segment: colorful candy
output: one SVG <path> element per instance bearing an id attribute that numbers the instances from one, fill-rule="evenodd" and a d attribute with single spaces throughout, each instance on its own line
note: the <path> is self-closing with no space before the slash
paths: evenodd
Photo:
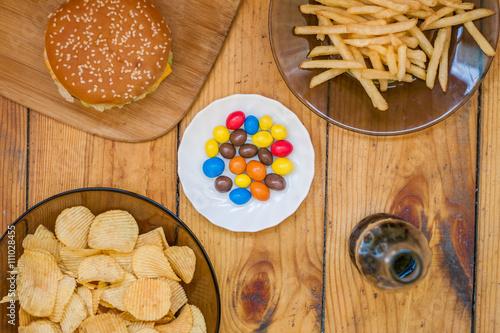
<path id="1" fill-rule="evenodd" d="M 258 151 L 258 157 L 260 162 L 267 166 L 271 165 L 273 162 L 273 156 L 271 152 L 266 148 L 260 148 Z"/>
<path id="2" fill-rule="evenodd" d="M 259 121 L 259 125 L 261 129 L 265 131 L 270 129 L 272 127 L 273 123 L 272 118 L 268 115 L 264 115 L 266 116 L 261 117 Z"/>
<path id="3" fill-rule="evenodd" d="M 242 129 L 236 129 L 231 133 L 230 138 L 231 143 L 235 146 L 241 146 L 246 143 L 247 137 L 247 133 Z"/>
<path id="4" fill-rule="evenodd" d="M 238 175 L 244 172 L 247 166 L 247 164 L 244 158 L 240 156 L 235 156 L 237 157 L 232 158 L 229 163 L 229 170 L 234 174 Z"/>
<path id="5" fill-rule="evenodd" d="M 255 116 L 251 115 L 245 119 L 244 126 L 245 130 L 248 134 L 253 135 L 258 132 L 259 128 L 259 121 Z"/>
<path id="6" fill-rule="evenodd" d="M 215 157 L 219 152 L 219 146 L 216 140 L 214 139 L 210 139 L 206 142 L 205 147 L 205 149 L 206 153 L 209 158 Z"/>
<path id="7" fill-rule="evenodd" d="M 214 183 L 215 187 L 216 190 L 221 193 L 225 193 L 231 190 L 233 181 L 232 183 L 232 179 L 226 176 L 222 175 L 217 177 Z"/>
<path id="8" fill-rule="evenodd" d="M 262 148 L 263 147 L 268 147 L 272 144 L 273 140 L 272 134 L 267 131 L 260 131 L 253 135 L 252 139 L 252 143 L 258 147 Z"/>
<path id="9" fill-rule="evenodd" d="M 289 155 L 293 150 L 293 145 L 289 142 L 285 140 L 281 140 L 273 143 L 271 147 L 271 152 L 274 156 L 281 157 L 285 157 Z"/>
<path id="10" fill-rule="evenodd" d="M 242 205 L 248 202 L 251 198 L 252 197 L 251 192 L 244 188 L 237 188 L 233 190 L 229 193 L 229 197 L 232 202 L 238 205 Z"/>
<path id="11" fill-rule="evenodd" d="M 223 173 L 225 166 L 224 162 L 221 158 L 217 157 L 213 157 L 208 159 L 203 163 L 203 172 L 207 177 L 212 178 L 217 177 Z"/>
<path id="12" fill-rule="evenodd" d="M 226 122 L 226 127 L 230 130 L 234 130 L 239 128 L 244 124 L 245 120 L 245 114 L 241 111 L 237 111 L 233 112 L 227 117 Z"/>
<path id="13" fill-rule="evenodd" d="M 282 176 L 288 174 L 293 171 L 294 167 L 293 163 L 287 158 L 285 157 L 280 157 L 273 162 L 272 166 L 272 170 L 277 174 Z"/>
<path id="14" fill-rule="evenodd" d="M 286 187 L 286 182 L 284 178 L 277 174 L 271 173 L 266 176 L 266 177 L 264 181 L 265 185 L 270 189 L 277 191 L 281 191 L 285 189 Z"/>
<path id="15" fill-rule="evenodd" d="M 223 126 L 216 126 L 213 131 L 213 136 L 216 141 L 220 143 L 224 143 L 228 141 L 230 137 L 230 134 L 229 129 Z"/>
<path id="16" fill-rule="evenodd" d="M 286 127 L 280 124 L 273 124 L 271 128 L 271 133 L 275 140 L 284 140 L 287 136 L 287 132 Z"/>
<path id="17" fill-rule="evenodd" d="M 251 144 L 243 144 L 239 149 L 239 155 L 245 158 L 251 158 L 257 155 L 258 151 L 258 149 L 255 145 Z"/>
<path id="18" fill-rule="evenodd" d="M 260 162 L 255 160 L 250 160 L 252 161 L 249 161 L 246 167 L 246 171 L 250 178 L 251 178 L 256 181 L 261 181 L 265 179 L 267 172 L 265 165 Z"/>
<path id="19" fill-rule="evenodd" d="M 269 199 L 270 197 L 270 192 L 268 187 L 261 182 L 260 181 L 256 181 L 251 183 L 250 187 L 250 191 L 253 197 L 258 200 L 261 201 L 265 201 Z"/>
<path id="20" fill-rule="evenodd" d="M 246 174 L 240 174 L 236 176 L 234 181 L 235 183 L 238 187 L 246 188 L 251 185 L 252 179 Z"/>
<path id="21" fill-rule="evenodd" d="M 224 158 L 229 159 L 233 158 L 236 154 L 236 150 L 234 146 L 232 144 L 228 143 L 222 143 L 219 149 L 220 151 L 220 153 Z"/>

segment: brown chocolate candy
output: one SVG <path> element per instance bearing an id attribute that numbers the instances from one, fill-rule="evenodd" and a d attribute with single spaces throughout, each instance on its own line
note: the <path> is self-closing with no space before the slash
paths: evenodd
<path id="1" fill-rule="evenodd" d="M 245 130 L 241 129 L 236 129 L 231 133 L 230 138 L 231 143 L 235 146 L 240 146 L 244 144 L 246 142 L 247 138 L 247 134 Z"/>
<path id="2" fill-rule="evenodd" d="M 218 192 L 223 193 L 230 191 L 232 187 L 232 181 L 229 177 L 221 175 L 222 176 L 217 177 L 214 183 L 215 187 L 215 188 Z"/>
<path id="3" fill-rule="evenodd" d="M 257 155 L 258 151 L 258 149 L 255 145 L 251 144 L 243 144 L 239 149 L 239 155 L 245 158 L 251 158 Z"/>
<path id="4" fill-rule="evenodd" d="M 258 151 L 258 156 L 261 163 L 268 166 L 272 164 L 273 162 L 273 154 L 266 148 L 260 148 Z"/>
<path id="5" fill-rule="evenodd" d="M 236 150 L 234 146 L 232 144 L 228 143 L 224 143 L 219 147 L 219 151 L 222 156 L 227 159 L 232 159 L 235 155 L 236 154 Z"/>
<path id="6" fill-rule="evenodd" d="M 281 191 L 285 189 L 286 187 L 286 183 L 285 179 L 281 176 L 277 174 L 273 173 L 267 174 L 264 180 L 265 185 L 270 189 L 277 191 Z"/>

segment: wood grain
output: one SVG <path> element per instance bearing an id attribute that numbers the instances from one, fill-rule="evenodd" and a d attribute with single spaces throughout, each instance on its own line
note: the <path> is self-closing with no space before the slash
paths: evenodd
<path id="1" fill-rule="evenodd" d="M 322 315 L 324 206 L 325 194 L 326 122 L 308 110 L 288 91 L 277 70 L 270 52 L 266 20 L 261 19 L 267 15 L 268 3 L 259 1 L 245 1 L 242 6 L 218 61 L 199 99 L 180 124 L 183 131 L 196 113 L 215 99 L 235 93 L 255 93 L 276 99 L 295 112 L 308 130 L 315 145 L 316 167 L 312 190 L 297 212 L 277 226 L 257 233 L 233 233 L 213 225 L 196 211 L 181 191 L 179 217 L 189 225 L 205 246 L 216 270 L 222 297 L 222 321 L 221 332 L 285 332 L 320 332 Z M 252 51 L 244 51 L 244 45 L 252 45 Z"/>
<path id="2" fill-rule="evenodd" d="M 471 329 L 474 244 L 475 150 L 477 95 L 452 117 L 424 132 L 402 136 L 377 138 L 351 133 L 332 126 L 329 139 L 328 180 L 328 203 L 325 279 L 325 332 L 465 332 Z M 380 292 L 365 282 L 350 261 L 348 254 L 348 239 L 353 226 L 364 217 L 375 212 L 389 212 L 403 218 L 422 230 L 428 239 L 433 255 L 431 268 L 427 278 L 414 288 L 404 293 Z"/>
<path id="3" fill-rule="evenodd" d="M 481 127 L 479 183 L 479 195 L 477 225 L 478 223 L 477 251 L 476 324 L 475 328 L 477 332 L 500 332 L 500 246 L 499 242 L 500 228 L 498 221 L 500 214 L 499 200 L 500 190 L 500 120 L 498 113 L 498 105 L 500 98 L 500 84 L 498 80 L 498 73 L 500 69 L 500 59 L 497 55 L 483 84 L 481 116 Z"/>
<path id="4" fill-rule="evenodd" d="M 62 0 L 30 1 L 4 0 L 0 4 L 0 90 L 1 95 L 53 118 L 93 134 L 117 140 L 133 142 L 149 140 L 158 137 L 167 132 L 178 123 L 194 102 L 213 65 L 228 32 L 241 0 L 205 0 L 192 2 L 157 0 L 156 2 L 166 19 L 172 32 L 172 51 L 174 55 L 173 73 L 162 83 L 155 93 L 142 100 L 119 109 L 115 108 L 104 113 L 82 106 L 79 102 L 73 103 L 67 102 L 60 96 L 43 61 L 44 35 L 47 16 L 57 8 Z"/>
<path id="5" fill-rule="evenodd" d="M 27 109 L 0 96 L 0 170 L 2 170 L 0 174 L 0 235 L 2 235 L 10 224 L 25 211 L 26 207 L 27 171 Z"/>

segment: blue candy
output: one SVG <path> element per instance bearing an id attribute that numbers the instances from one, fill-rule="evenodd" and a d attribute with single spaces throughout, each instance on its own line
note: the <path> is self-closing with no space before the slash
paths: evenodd
<path id="1" fill-rule="evenodd" d="M 221 158 L 217 157 L 213 157 L 208 159 L 203 163 L 203 172 L 207 177 L 212 178 L 217 177 L 223 173 L 225 166 L 224 162 Z"/>
<path id="2" fill-rule="evenodd" d="M 252 195 L 250 191 L 244 188 L 238 188 L 233 190 L 229 193 L 229 197 L 232 202 L 238 205 L 242 205 L 246 203 L 250 200 Z"/>
<path id="3" fill-rule="evenodd" d="M 256 134 L 259 129 L 259 121 L 255 116 L 251 115 L 247 117 L 246 118 L 244 124 L 244 128 L 247 133 L 251 135 Z"/>

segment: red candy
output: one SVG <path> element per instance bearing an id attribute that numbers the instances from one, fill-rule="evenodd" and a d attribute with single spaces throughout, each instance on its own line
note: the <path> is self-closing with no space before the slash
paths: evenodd
<path id="1" fill-rule="evenodd" d="M 245 120 L 245 114 L 241 111 L 235 111 L 228 115 L 227 119 L 226 120 L 226 127 L 230 130 L 234 130 L 240 128 L 243 124 Z"/>
<path id="2" fill-rule="evenodd" d="M 280 140 L 272 144 L 271 148 L 271 152 L 274 156 L 281 157 L 285 157 L 289 155 L 293 150 L 293 145 L 289 142 L 285 140 Z"/>

